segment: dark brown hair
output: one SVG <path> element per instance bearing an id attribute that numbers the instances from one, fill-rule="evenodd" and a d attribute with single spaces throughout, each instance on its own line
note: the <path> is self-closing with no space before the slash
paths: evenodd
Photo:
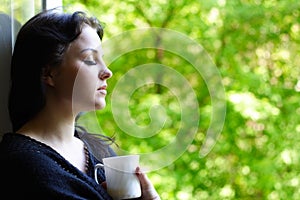
<path id="1" fill-rule="evenodd" d="M 98 20 L 93 17 L 88 17 L 84 12 L 78 11 L 70 14 L 66 13 L 59 13 L 51 10 L 39 13 L 33 17 L 21 27 L 16 40 L 11 63 L 11 82 L 8 108 L 14 132 L 21 128 L 27 122 L 33 118 L 45 105 L 45 89 L 42 80 L 42 73 L 46 68 L 58 66 L 62 62 L 64 54 L 70 43 L 76 39 L 80 34 L 84 25 L 87 24 L 96 30 L 99 37 L 102 41 L 103 33 L 103 28 Z M 93 134 L 89 133 L 81 126 L 76 126 L 76 136 L 81 138 L 89 147 L 96 158 L 100 160 L 104 157 L 115 155 L 109 145 L 113 143 L 115 139 L 99 134 Z"/>
<path id="2" fill-rule="evenodd" d="M 60 64 L 62 61 L 64 53 L 72 41 L 74 41 L 81 33 L 83 25 L 87 24 L 96 29 L 97 33 L 102 41 L 103 33 L 103 29 L 99 21 L 93 17 L 89 17 L 83 12 L 78 11 L 71 14 L 54 12 L 55 11 L 45 11 L 36 15 L 23 25 L 18 33 L 12 57 L 11 68 L 11 81 L 9 99 L 9 105 L 8 105 L 10 117 L 12 123 L 13 131 L 17 130 L 38 113 L 45 105 L 45 90 L 41 78 L 43 70 L 47 67 L 54 67 Z"/>

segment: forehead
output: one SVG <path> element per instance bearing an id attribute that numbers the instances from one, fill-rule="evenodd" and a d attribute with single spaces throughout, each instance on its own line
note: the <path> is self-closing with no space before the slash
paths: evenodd
<path id="1" fill-rule="evenodd" d="M 97 50 L 101 50 L 101 41 L 95 29 L 87 25 L 83 26 L 81 34 L 80 34 L 76 40 L 75 40 L 70 44 L 69 51 L 73 53 L 81 53 L 82 51 L 83 50 L 88 48 Z"/>

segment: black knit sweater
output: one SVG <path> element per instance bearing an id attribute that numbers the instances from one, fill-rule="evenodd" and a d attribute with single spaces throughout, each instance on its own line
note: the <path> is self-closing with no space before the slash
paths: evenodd
<path id="1" fill-rule="evenodd" d="M 94 165 L 99 162 L 89 151 L 89 163 L 88 170 L 86 174 L 82 172 L 71 164 L 53 149 L 45 144 L 23 135 L 14 133 L 7 133 L 4 136 L 0 144 L 0 189 L 1 199 L 39 199 L 44 200 L 48 199 L 59 200 L 75 199 L 104 200 L 111 199 L 106 190 L 96 183 L 94 179 Z M 99 169 L 98 172 L 98 181 L 101 182 L 105 180 L 104 171 Z"/>

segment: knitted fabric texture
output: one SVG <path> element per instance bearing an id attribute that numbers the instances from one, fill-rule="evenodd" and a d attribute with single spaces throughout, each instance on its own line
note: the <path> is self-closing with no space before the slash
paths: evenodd
<path id="1" fill-rule="evenodd" d="M 99 162 L 89 151 L 89 163 L 87 173 L 82 172 L 71 164 L 53 149 L 45 144 L 23 135 L 14 133 L 8 133 L 4 135 L 0 144 L 0 166 L 1 198 L 14 199 L 40 199 L 65 200 L 69 199 L 110 200 L 111 198 L 103 187 L 97 184 L 94 179 L 94 165 Z M 104 171 L 100 169 L 98 171 L 98 178 L 99 182 L 105 181 Z"/>

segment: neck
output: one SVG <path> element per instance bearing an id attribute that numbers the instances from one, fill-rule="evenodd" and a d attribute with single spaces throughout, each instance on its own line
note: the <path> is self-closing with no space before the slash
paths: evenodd
<path id="1" fill-rule="evenodd" d="M 19 130 L 17 132 L 22 134 L 27 135 L 45 143 L 55 143 L 59 142 L 62 143 L 70 141 L 71 138 L 74 138 L 75 124 L 75 116 L 70 112 L 66 112 L 65 110 L 57 108 L 48 108 L 47 106 L 37 114 L 33 119 L 28 122 Z"/>

